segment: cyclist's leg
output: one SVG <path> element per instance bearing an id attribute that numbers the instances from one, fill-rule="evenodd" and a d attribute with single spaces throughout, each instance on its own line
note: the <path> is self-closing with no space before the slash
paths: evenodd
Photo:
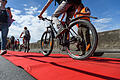
<path id="1" fill-rule="evenodd" d="M 30 36 L 27 36 L 26 38 L 26 42 L 27 52 L 29 52 L 30 48 L 29 46 Z"/>
<path id="2" fill-rule="evenodd" d="M 66 21 L 68 25 L 71 20 L 78 6 L 78 5 L 73 4 L 68 8 L 67 12 Z"/>
<path id="3" fill-rule="evenodd" d="M 87 47 L 86 45 L 86 50 L 87 52 L 90 48 L 91 47 L 90 36 L 89 28 L 87 26 L 85 29 L 85 38 Z"/>
<path id="4" fill-rule="evenodd" d="M 24 40 L 25 40 L 23 36 L 23 43 L 23 45 L 25 41 Z"/>
<path id="5" fill-rule="evenodd" d="M 29 42 L 30 40 L 28 38 L 27 43 L 28 50 L 30 50 L 30 46 L 29 48 L 30 45 Z"/>
<path id="6" fill-rule="evenodd" d="M 81 45 L 80 47 L 81 47 L 83 51 L 88 50 L 90 47 L 90 38 L 89 27 L 88 29 L 85 25 L 81 25 L 81 27 L 79 27 L 78 32 L 78 34 L 82 37 L 84 41 Z M 82 46 L 82 44 L 83 44 L 83 45 Z"/>
<path id="7" fill-rule="evenodd" d="M 79 27 L 78 29 L 78 33 L 83 39 L 84 37 L 83 36 L 83 32 L 81 27 Z M 77 49 L 76 51 L 80 51 L 81 45 L 80 47 L 80 42 L 78 41 L 76 45 Z"/>
<path id="8" fill-rule="evenodd" d="M 63 1 L 58 7 L 52 16 L 53 22 L 54 24 L 55 22 L 55 24 L 59 29 L 60 27 L 58 34 L 58 36 L 61 31 L 62 33 L 63 27 L 63 26 L 59 20 L 58 17 L 62 14 L 66 12 L 67 12 L 68 9 L 72 4 L 67 3 L 69 2 Z"/>
<path id="9" fill-rule="evenodd" d="M 25 49 L 27 46 L 27 39 L 25 35 L 23 38 L 23 45 Z"/>
<path id="10" fill-rule="evenodd" d="M 66 13 L 67 13 L 66 20 L 68 26 L 69 24 L 69 23 L 71 20 L 78 6 L 79 5 L 76 5 L 72 4 L 68 9 Z M 65 36 L 68 43 L 67 44 L 68 50 L 70 45 L 69 40 L 69 32 L 65 33 L 68 35 Z"/>
<path id="11" fill-rule="evenodd" d="M 53 23 L 57 24 L 61 24 L 61 23 L 58 18 L 61 14 L 65 13 L 71 5 L 72 4 L 67 3 L 69 2 L 63 1 L 58 7 L 52 16 L 53 22 Z"/>

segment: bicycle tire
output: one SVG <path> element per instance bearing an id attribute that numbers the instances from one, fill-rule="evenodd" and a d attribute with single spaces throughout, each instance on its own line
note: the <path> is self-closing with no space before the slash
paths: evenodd
<path id="1" fill-rule="evenodd" d="M 76 24 L 83 24 L 86 25 L 89 28 L 89 30 L 91 30 L 91 33 L 90 36 L 93 36 L 93 38 L 92 38 L 92 43 L 91 43 L 91 46 L 89 51 L 85 51 L 85 54 L 84 55 L 79 55 L 79 54 L 78 55 L 76 51 L 74 51 L 74 50 L 72 51 L 72 50 L 67 48 L 66 50 L 67 50 L 67 51 L 70 57 L 74 59 L 83 60 L 83 59 L 86 59 L 89 58 L 92 54 L 94 54 L 95 51 L 97 47 L 97 44 L 98 44 L 98 35 L 97 35 L 97 32 L 94 26 L 90 22 L 86 20 L 78 20 L 70 23 L 68 27 L 70 31 L 74 25 L 75 26 Z M 82 37 L 79 34 L 78 37 Z M 71 44 L 70 45 L 73 43 L 70 42 Z M 80 53 L 80 51 L 77 52 Z M 75 54 L 73 54 L 75 52 Z M 81 52 L 83 52 L 81 51 Z M 83 39 L 82 39 L 83 40 Z M 73 53 L 72 53 L 73 52 Z"/>
<path id="2" fill-rule="evenodd" d="M 41 51 L 44 56 L 47 56 L 50 55 L 51 52 L 52 52 L 53 49 L 53 45 L 54 45 L 54 39 L 53 39 L 53 34 L 52 34 L 52 31 L 45 31 L 43 34 L 41 38 L 41 44 L 40 45 L 41 45 Z M 47 49 L 48 46 L 51 48 Z M 50 40 L 47 42 L 47 40 Z M 47 37 L 47 39 L 45 37 Z M 47 35 L 48 35 L 48 36 Z M 45 39 L 44 38 L 45 38 Z M 45 42 L 46 41 L 46 42 Z M 49 43 L 48 43 L 49 42 Z M 45 46 L 44 46 L 45 45 Z M 45 48 L 46 48 L 46 49 Z"/>

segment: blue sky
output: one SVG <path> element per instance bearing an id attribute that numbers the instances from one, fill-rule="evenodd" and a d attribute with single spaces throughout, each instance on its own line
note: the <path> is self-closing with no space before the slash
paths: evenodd
<path id="1" fill-rule="evenodd" d="M 40 38 L 42 34 L 45 30 L 45 22 L 38 20 L 37 15 L 39 15 L 39 14 L 41 10 L 48 0 L 8 0 L 7 6 L 11 7 L 12 9 L 13 17 L 16 21 L 14 22 L 10 28 L 9 35 L 9 36 L 14 35 L 17 39 L 18 37 L 22 31 L 24 26 L 27 26 L 31 33 L 32 37 L 32 38 L 31 42 L 35 42 L 40 39 Z M 83 4 L 91 9 L 92 16 L 97 16 L 98 18 L 98 20 L 93 20 L 92 18 L 92 22 L 95 26 L 98 32 L 106 31 L 111 30 L 119 29 L 120 27 L 120 8 L 119 3 L 120 5 L 120 0 L 83 0 Z M 55 6 L 54 3 L 54 1 L 49 7 L 43 16 L 48 17 L 50 17 L 57 7 L 58 5 Z"/>

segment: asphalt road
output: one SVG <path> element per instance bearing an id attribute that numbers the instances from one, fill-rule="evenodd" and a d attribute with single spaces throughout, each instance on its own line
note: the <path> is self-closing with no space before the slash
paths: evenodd
<path id="1" fill-rule="evenodd" d="M 21 68 L 20 68 L 16 66 L 6 59 L 1 56 L 0 57 L 0 80 L 37 80 L 34 78 L 29 74 Z"/>

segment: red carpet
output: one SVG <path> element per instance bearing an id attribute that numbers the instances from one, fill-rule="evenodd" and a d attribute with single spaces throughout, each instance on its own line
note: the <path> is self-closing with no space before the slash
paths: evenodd
<path id="1" fill-rule="evenodd" d="M 71 59 L 68 55 L 56 54 L 52 54 L 48 57 L 44 57 L 42 54 L 38 53 L 27 53 L 19 52 L 7 51 L 9 52 L 2 57 L 4 57 L 13 63 L 18 66 L 21 66 L 23 68 L 30 74 L 38 80 L 120 80 L 120 59 L 108 58 L 99 58 L 93 57 L 89 59 L 85 60 L 75 60 Z"/>

